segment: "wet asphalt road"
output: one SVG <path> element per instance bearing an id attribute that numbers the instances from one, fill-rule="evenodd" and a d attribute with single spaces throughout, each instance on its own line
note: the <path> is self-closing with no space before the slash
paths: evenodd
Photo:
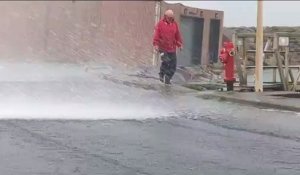
<path id="1" fill-rule="evenodd" d="M 242 174 L 258 174 L 262 175 L 283 174 L 300 174 L 300 143 L 292 140 L 275 137 L 217 126 L 208 122 L 183 118 L 170 118 L 168 119 L 150 119 L 141 121 L 135 120 L 109 120 L 87 121 L 38 121 L 6 120 L 0 122 L 0 158 L 0 164 L 1 174 L 9 174 L 14 175 L 21 174 L 25 175 L 42 174 L 104 174 L 108 175 L 117 174 L 131 175 L 135 174 L 158 175 L 180 174 L 191 175 L 201 174 L 205 175 Z"/>
<path id="2" fill-rule="evenodd" d="M 52 70 L 42 75 L 41 70 L 28 74 L 23 73 L 33 69 L 21 65 L 14 70 L 10 67 L 0 70 L 1 75 L 12 75 L 12 77 L 0 77 L 0 143 L 0 173 L 6 175 L 94 175 L 98 174 L 109 175 L 236 175 L 300 175 L 300 131 L 299 127 L 300 119 L 299 115 L 282 111 L 267 110 L 210 100 L 197 99 L 194 94 L 186 94 L 160 88 L 146 88 L 122 84 L 122 82 L 114 82 L 98 80 L 93 76 L 89 76 L 75 68 L 59 74 L 57 65 L 53 66 Z M 17 70 L 21 72 L 15 75 L 11 74 Z M 78 73 L 74 79 L 74 71 Z M 60 70 L 66 71 L 66 66 Z"/>

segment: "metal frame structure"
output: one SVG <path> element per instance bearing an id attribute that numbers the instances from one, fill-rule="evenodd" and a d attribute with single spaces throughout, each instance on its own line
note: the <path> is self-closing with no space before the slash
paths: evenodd
<path id="1" fill-rule="evenodd" d="M 273 54 L 273 56 L 276 60 L 277 65 L 271 66 L 263 66 L 263 69 L 273 69 L 273 82 L 270 82 L 276 84 L 276 75 L 278 70 L 280 76 L 280 80 L 284 91 L 294 91 L 298 90 L 297 88 L 300 77 L 300 65 L 289 65 L 290 60 L 288 56 L 290 52 L 300 52 L 298 51 L 290 51 L 288 47 L 279 47 L 279 37 L 300 38 L 300 33 L 294 33 L 278 32 L 273 34 L 269 33 L 264 33 L 264 39 L 267 40 L 263 53 L 266 54 Z M 232 39 L 232 40 L 237 47 L 237 52 L 235 60 L 236 62 L 236 66 L 239 78 L 239 83 L 241 87 L 248 87 L 247 76 L 247 70 L 256 68 L 256 66 L 247 66 L 248 58 L 248 54 L 255 54 L 257 50 L 247 50 L 247 46 L 246 39 L 249 38 L 255 38 L 257 33 L 238 33 L 240 34 L 234 33 Z M 292 69 L 296 69 L 297 71 L 296 77 L 293 76 Z M 284 60 L 280 59 L 280 53 L 284 53 Z M 273 48 L 269 49 L 270 43 L 273 43 Z M 284 50 L 281 49 L 284 48 Z M 241 45 L 241 50 L 240 48 Z"/>

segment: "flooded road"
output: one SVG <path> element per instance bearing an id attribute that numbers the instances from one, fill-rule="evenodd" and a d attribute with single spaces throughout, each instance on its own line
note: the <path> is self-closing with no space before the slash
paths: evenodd
<path id="1" fill-rule="evenodd" d="M 262 174 L 266 175 L 273 174 L 299 174 L 300 152 L 300 143 L 292 140 L 273 137 L 271 136 L 219 127 L 205 122 L 179 118 L 170 118 L 166 119 L 128 120 L 69 121 L 1 121 L 1 152 L 0 169 L 3 174 L 101 174 L 178 174 L 207 174 L 211 175 L 232 174 Z"/>
<path id="2" fill-rule="evenodd" d="M 296 113 L 266 109 L 262 109 L 206 99 L 197 98 L 197 93 L 183 90 L 175 86 L 168 88 L 160 85 L 156 80 L 127 78 L 110 74 L 106 74 L 108 78 L 104 79 L 98 74 L 92 74 L 77 66 L 43 65 L 37 70 L 35 65 L 7 65 L 0 69 L 1 75 L 10 75 L 0 77 L 0 118 L 0 169 L 2 173 L 15 175 L 20 174 L 30 175 L 35 174 L 103 174 L 108 175 L 119 174 L 130 175 L 134 174 L 159 175 L 179 174 L 194 175 L 198 174 L 215 175 L 232 174 L 291 175 L 300 173 L 300 131 L 299 127 L 300 115 Z M 11 74 L 16 68 L 19 72 Z"/>

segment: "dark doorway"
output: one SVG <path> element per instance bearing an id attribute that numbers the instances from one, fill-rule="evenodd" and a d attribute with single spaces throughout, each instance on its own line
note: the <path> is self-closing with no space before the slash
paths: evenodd
<path id="1" fill-rule="evenodd" d="M 181 66 L 190 66 L 197 65 L 201 64 L 202 46 L 203 35 L 204 19 L 202 18 L 189 17 L 185 16 L 181 16 L 181 30 L 184 43 L 184 49 L 179 53 L 178 58 L 178 65 Z"/>
<path id="2" fill-rule="evenodd" d="M 209 58 L 211 63 L 215 63 L 218 62 L 219 49 L 220 27 L 220 20 L 215 19 L 211 19 L 210 24 L 210 28 L 209 45 Z"/>

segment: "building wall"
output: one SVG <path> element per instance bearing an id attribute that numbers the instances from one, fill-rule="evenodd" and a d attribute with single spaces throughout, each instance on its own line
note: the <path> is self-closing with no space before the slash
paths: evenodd
<path id="1" fill-rule="evenodd" d="M 68 62 L 96 61 L 103 62 L 111 62 L 118 64 L 133 66 L 151 64 L 152 58 L 152 39 L 154 24 L 155 2 L 151 1 L 72 1 L 6 1 L 8 2 L 0 1 L 0 13 L 1 17 L 0 22 L 0 59 L 11 60 L 57 61 Z"/>
<path id="2" fill-rule="evenodd" d="M 106 62 L 123 65 L 131 67 L 152 65 L 152 40 L 155 22 L 155 1 L 0 1 L 0 60 L 19 60 L 42 61 L 81 62 L 89 61 Z M 179 4 L 175 5 L 171 5 L 162 2 L 162 14 L 166 8 L 172 7 L 177 14 L 176 19 L 179 20 L 181 14 L 184 14 L 184 6 Z M 203 10 L 205 19 L 214 16 L 214 12 Z M 203 53 L 202 58 L 205 62 L 207 53 Z M 189 10 L 198 10 L 189 7 Z M 203 42 L 208 42 L 206 37 Z M 223 18 L 222 12 L 219 18 Z M 210 29 L 205 29 L 206 33 Z M 204 44 L 207 48 L 209 44 Z M 203 36 L 209 36 L 207 33 Z"/>
<path id="3" fill-rule="evenodd" d="M 74 3 L 71 1 L 14 1 L 5 2 L 1 0 L 0 5 L 0 10 L 1 18 L 0 23 L 1 27 L 0 36 L 0 43 L 2 47 L 0 49 L 0 59 L 24 60 L 45 61 L 56 61 L 73 62 L 79 60 L 87 60 L 92 58 L 96 58 L 98 49 L 95 47 L 99 37 L 98 26 L 93 25 L 100 23 L 99 8 L 100 2 L 94 1 L 84 2 L 82 1 Z"/>
<path id="4" fill-rule="evenodd" d="M 133 65 L 152 65 L 152 40 L 155 23 L 155 1 L 102 1 L 101 14 L 102 20 L 102 37 L 106 39 L 109 43 L 111 47 L 113 52 L 117 53 L 118 59 L 125 60 L 126 64 Z"/>
<path id="5" fill-rule="evenodd" d="M 20 58 L 25 59 L 32 56 L 33 52 L 39 53 L 42 52 L 42 46 L 43 41 L 40 39 L 44 37 L 44 24 L 40 22 L 45 20 L 44 19 L 45 6 L 43 2 L 36 2 L 34 8 L 30 8 L 30 2 L 26 1 L 22 1 L 18 2 L 14 1 L 5 2 L 0 0 L 0 13 L 1 17 L 0 22 L 0 59 L 10 60 Z"/>

